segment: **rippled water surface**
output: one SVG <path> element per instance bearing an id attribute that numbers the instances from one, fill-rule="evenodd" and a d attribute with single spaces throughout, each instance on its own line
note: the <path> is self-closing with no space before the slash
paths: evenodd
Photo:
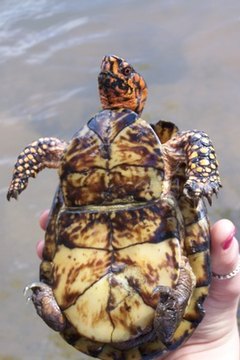
<path id="1" fill-rule="evenodd" d="M 57 181 L 56 172 L 48 170 L 39 175 L 38 179 L 30 182 L 28 190 L 22 194 L 19 201 L 7 203 L 5 197 L 15 157 L 25 145 L 42 136 L 51 135 L 67 139 L 100 108 L 96 80 L 100 62 L 104 54 L 114 53 L 126 58 L 144 75 L 149 87 L 149 98 L 143 117 L 152 122 L 161 118 L 176 122 L 181 129 L 199 128 L 206 131 L 212 139 L 217 150 L 224 187 L 210 212 L 212 220 L 224 216 L 234 220 L 239 228 L 240 192 L 240 157 L 239 152 L 240 116 L 240 2 L 236 0 L 205 0 L 201 1 L 177 0 L 144 1 L 140 0 L 125 1 L 95 0 L 1 0 L 0 5 L 0 142 L 1 260 L 1 287 L 0 294 L 1 306 L 0 359 L 88 359 L 67 345 L 38 319 L 31 305 L 27 306 L 21 292 L 25 285 L 37 279 L 39 261 L 35 253 L 36 240 L 43 236 L 38 225 L 38 217 L 42 210 L 50 205 Z"/>

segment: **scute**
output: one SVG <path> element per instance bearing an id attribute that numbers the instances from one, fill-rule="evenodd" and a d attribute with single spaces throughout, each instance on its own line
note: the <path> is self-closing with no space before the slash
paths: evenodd
<path id="1" fill-rule="evenodd" d="M 119 112 L 106 110 L 99 113 L 85 126 L 83 130 L 76 134 L 67 148 L 63 157 L 60 169 L 60 175 L 64 201 L 69 206 L 73 206 L 98 205 L 115 202 L 122 202 L 145 201 L 158 199 L 161 193 L 161 186 L 163 174 L 163 162 L 159 145 L 159 140 L 150 125 L 140 118 L 134 113 L 127 110 Z"/>
<path id="2" fill-rule="evenodd" d="M 87 248 L 80 249 L 76 248 L 72 250 L 60 245 L 54 259 L 54 279 L 53 286 L 54 294 L 59 304 L 63 310 L 74 304 L 77 298 L 102 277 L 106 274 L 107 270 L 110 265 L 110 253 L 106 251 L 101 251 L 94 249 L 85 249 Z"/>
<path id="3" fill-rule="evenodd" d="M 128 209 L 116 207 L 109 207 L 101 212 L 89 210 L 62 210 L 58 217 L 58 228 L 57 249 L 54 259 L 53 283 L 52 287 L 58 303 L 69 321 L 77 330 L 79 334 L 95 341 L 107 343 L 119 343 L 135 339 L 142 333 L 148 332 L 151 328 L 159 296 L 153 294 L 157 284 L 173 287 L 178 280 L 181 251 L 178 237 L 174 238 L 176 231 L 173 227 L 175 216 L 175 209 L 165 202 L 159 201 L 152 205 L 144 206 L 133 206 Z"/>

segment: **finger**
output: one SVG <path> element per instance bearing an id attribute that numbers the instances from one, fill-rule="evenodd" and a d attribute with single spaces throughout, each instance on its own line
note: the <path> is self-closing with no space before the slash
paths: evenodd
<path id="1" fill-rule="evenodd" d="M 43 212 L 40 216 L 39 222 L 41 227 L 45 232 L 46 228 L 48 219 L 49 211 L 48 209 L 44 211 Z"/>
<path id="2" fill-rule="evenodd" d="M 239 247 L 238 242 L 235 237 L 236 230 L 234 225 L 231 221 L 224 219 L 217 221 L 212 227 L 211 232 L 212 241 L 211 246 L 212 272 L 217 274 L 224 275 L 231 273 L 237 266 L 239 262 Z M 231 279 L 221 280 L 213 278 L 211 287 L 214 293 L 224 302 L 231 297 L 232 299 L 237 298 L 240 294 L 240 273 Z"/>
<path id="3" fill-rule="evenodd" d="M 41 260 L 42 258 L 42 256 L 44 244 L 44 240 L 40 240 L 37 242 L 36 251 L 37 249 L 37 254 Z"/>

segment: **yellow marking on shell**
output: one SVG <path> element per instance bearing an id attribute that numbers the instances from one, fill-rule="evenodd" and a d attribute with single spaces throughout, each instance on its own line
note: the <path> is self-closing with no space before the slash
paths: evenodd
<path id="1" fill-rule="evenodd" d="M 190 255 L 189 256 L 189 261 L 194 273 L 197 277 L 197 285 L 202 284 L 200 283 L 205 282 L 206 277 L 207 278 L 205 259 L 206 260 L 207 253 L 209 257 L 209 255 L 207 251 L 203 252 Z"/>
<path id="2" fill-rule="evenodd" d="M 155 312 L 153 308 L 145 304 L 141 296 L 137 293 L 133 287 L 131 287 L 125 273 L 117 275 L 112 275 L 113 279 L 112 279 L 114 286 L 111 287 L 111 294 L 110 299 L 112 298 L 116 301 L 110 302 L 111 311 L 110 312 L 111 319 L 114 325 L 114 330 L 112 334 L 112 341 L 117 342 L 126 341 L 135 337 L 139 332 L 147 329 L 151 326 L 154 316 Z M 140 282 L 144 280 L 141 275 L 141 271 L 139 269 L 135 275 Z"/>
<path id="3" fill-rule="evenodd" d="M 37 149 L 38 154 L 41 155 L 44 153 L 42 149 L 39 147 Z"/>
<path id="4" fill-rule="evenodd" d="M 143 209 L 139 209 L 122 211 L 118 211 L 110 213 L 110 218 L 112 226 L 113 235 L 112 236 L 112 245 L 117 249 L 128 247 L 135 244 L 140 244 L 145 242 L 149 242 L 153 241 L 154 234 L 157 234 L 160 227 L 163 231 L 170 232 L 175 231 L 177 225 L 175 217 L 170 217 L 169 209 L 166 210 L 168 219 L 162 221 L 159 211 L 155 210 L 151 207 L 146 207 Z M 163 217 L 165 213 L 162 206 L 161 213 Z"/>
<path id="5" fill-rule="evenodd" d="M 192 153 L 191 154 L 189 157 L 190 160 L 198 157 L 198 153 L 195 151 Z"/>
<path id="6" fill-rule="evenodd" d="M 19 164 L 23 164 L 23 162 L 24 162 L 22 158 L 21 157 L 18 161 Z"/>
<path id="7" fill-rule="evenodd" d="M 102 157 L 101 151 L 102 143 L 100 139 L 96 136 L 94 132 L 90 130 L 86 125 L 81 131 L 79 135 L 78 139 L 73 140 L 69 145 L 66 150 L 65 157 L 64 155 L 62 166 L 64 169 L 65 162 L 67 166 L 71 165 L 72 172 L 80 173 L 81 171 L 85 171 L 91 168 L 96 167 L 104 169 L 108 168 L 107 167 L 107 160 Z M 89 140 L 86 147 L 85 141 L 81 141 L 81 139 Z M 61 174 L 62 169 L 61 167 L 60 172 Z M 81 154 L 81 156 L 78 155 Z"/>
<path id="8" fill-rule="evenodd" d="M 209 148 L 207 147 L 202 147 L 198 150 L 203 154 L 207 154 L 209 152 Z"/>
<path id="9" fill-rule="evenodd" d="M 24 150 L 25 155 L 26 153 L 27 155 L 30 151 L 28 147 Z"/>
<path id="10" fill-rule="evenodd" d="M 29 163 L 25 162 L 24 167 L 26 169 L 30 168 L 29 167 Z"/>
<path id="11" fill-rule="evenodd" d="M 196 163 L 191 163 L 190 168 L 192 170 L 196 169 L 197 166 Z"/>
<path id="12" fill-rule="evenodd" d="M 43 150 L 44 148 L 44 150 L 48 149 L 48 145 L 47 144 L 43 144 L 41 146 Z"/>
<path id="13" fill-rule="evenodd" d="M 79 333 L 93 340 L 102 342 L 107 343 L 111 342 L 111 338 L 113 330 L 113 325 L 109 316 L 106 310 L 108 306 L 109 293 L 110 291 L 108 277 L 106 276 L 98 280 L 93 286 L 92 286 L 80 297 L 78 299 L 75 304 L 64 311 L 64 313 Z"/>
<path id="14" fill-rule="evenodd" d="M 32 147 L 30 149 L 31 153 L 34 153 L 32 154 L 36 153 L 36 148 Z"/>
<path id="15" fill-rule="evenodd" d="M 51 282 L 53 278 L 53 272 L 54 266 L 52 262 L 43 260 L 41 263 L 40 268 L 40 272 L 42 276 L 43 274 L 45 280 L 46 278 L 51 284 Z"/>
<path id="16" fill-rule="evenodd" d="M 187 337 L 192 333 L 195 328 L 192 323 L 188 321 L 183 319 L 180 323 L 180 324 L 175 332 L 173 337 L 171 340 L 172 344 L 180 340 L 179 339 Z"/>
<path id="17" fill-rule="evenodd" d="M 105 169 L 90 169 L 90 170 L 80 174 L 76 173 L 72 173 L 68 174 L 66 178 L 62 182 L 62 187 L 64 196 L 67 202 L 71 204 L 85 205 L 94 203 L 94 200 L 103 201 L 104 191 L 107 191 L 108 187 L 108 183 L 105 183 L 108 181 L 107 174 Z"/>
<path id="18" fill-rule="evenodd" d="M 17 169 L 17 171 L 22 172 L 24 170 L 23 166 L 18 166 Z M 17 179 L 16 178 L 16 180 L 17 180 Z"/>
<path id="19" fill-rule="evenodd" d="M 119 193 L 119 198 L 122 198 L 121 193 L 125 186 L 126 186 L 128 192 L 137 194 L 138 197 L 147 200 L 156 199 L 160 197 L 162 190 L 162 176 L 159 170 L 153 167 L 143 168 L 145 167 L 125 166 L 117 166 L 107 174 L 106 172 L 106 176 L 109 177 L 109 182 L 108 186 L 114 188 L 116 193 Z"/>
<path id="20" fill-rule="evenodd" d="M 28 157 L 29 160 L 32 160 L 33 159 L 33 155 L 31 154 L 29 154 Z"/>
<path id="21" fill-rule="evenodd" d="M 102 143 L 95 133 L 86 127 L 79 133 L 78 137 L 71 142 L 66 151 L 59 171 L 62 176 L 62 185 L 65 201 L 69 206 L 76 205 L 87 205 L 101 202 L 122 201 L 131 197 L 149 200 L 159 198 L 162 190 L 161 185 L 163 167 L 163 160 L 161 154 L 154 151 L 154 146 L 159 150 L 159 141 L 152 129 L 144 120 L 138 119 L 132 126 L 124 128 L 119 134 L 116 128 L 112 124 L 111 133 L 107 135 L 113 141 L 109 147 L 109 157 L 104 153 Z M 144 127 L 144 131 L 140 131 Z M 80 140 L 84 137 L 84 141 Z"/>
<path id="22" fill-rule="evenodd" d="M 209 226 L 208 222 L 206 218 L 204 218 L 193 224 L 186 226 L 185 245 L 186 249 L 188 253 L 191 253 L 194 248 L 202 244 L 205 244 L 207 240 L 209 237 Z M 183 210 L 184 217 L 186 220 L 186 222 L 192 222 L 194 218 L 194 213 L 190 213 L 191 209 L 185 208 Z"/>
<path id="23" fill-rule="evenodd" d="M 203 297 L 207 296 L 208 292 L 208 286 L 202 286 L 204 287 L 195 288 L 192 295 L 190 302 L 187 307 L 184 314 L 184 318 L 194 321 L 195 320 L 196 321 L 201 320 L 202 315 L 201 312 L 199 314 L 199 310 L 196 306 L 197 301 Z"/>
<path id="24" fill-rule="evenodd" d="M 180 248 L 179 241 L 174 238 L 155 244 L 146 243 L 137 245 L 120 250 L 115 252 L 115 258 L 118 263 L 128 264 L 123 273 L 126 278 L 136 279 L 139 284 L 140 293 L 145 294 L 149 301 L 155 302 L 156 299 L 151 298 L 153 291 L 157 284 L 173 287 L 178 279 L 178 270 L 175 264 L 180 262 Z M 139 277 L 142 280 L 138 282 Z"/>
<path id="25" fill-rule="evenodd" d="M 64 308 L 71 305 L 76 299 L 82 293 L 90 286 L 107 272 L 108 267 L 110 263 L 110 258 L 111 254 L 107 251 L 92 249 L 78 249 L 80 248 L 69 249 L 62 245 L 60 245 L 53 260 L 55 268 L 54 275 L 55 282 L 54 289 L 54 294 L 57 300 L 58 304 Z M 57 279 L 61 279 L 58 283 Z"/>
<path id="26" fill-rule="evenodd" d="M 109 166 L 111 168 L 121 164 L 136 165 L 136 164 L 144 166 L 149 164 L 149 156 L 156 164 L 153 166 L 163 168 L 161 154 L 156 154 L 153 150 L 156 146 L 159 150 L 159 141 L 156 135 L 147 123 L 143 120 L 139 118 L 131 127 L 127 127 L 121 131 L 117 137 L 112 145 L 112 153 L 114 156 L 110 159 Z M 145 132 L 141 132 L 144 126 Z M 133 141 L 132 135 L 135 136 Z"/>
<path id="27" fill-rule="evenodd" d="M 196 168 L 196 170 L 198 173 L 202 173 L 203 172 L 203 168 L 199 166 Z"/>
<path id="28" fill-rule="evenodd" d="M 144 353 L 149 354 L 151 354 L 152 352 L 153 355 L 159 352 L 166 350 L 166 346 L 158 339 L 157 340 L 149 342 L 147 342 L 141 345 L 141 349 L 143 349 Z M 142 360 L 142 357 L 139 359 Z"/>
<path id="29" fill-rule="evenodd" d="M 142 358 L 142 356 L 138 348 L 136 346 L 135 348 L 128 350 L 125 356 L 126 360 L 141 360 Z"/>
<path id="30" fill-rule="evenodd" d="M 75 214 L 73 213 L 62 212 L 59 216 L 58 227 L 62 237 L 72 246 L 81 247 L 91 247 L 98 248 L 106 250 L 110 248 L 109 235 L 109 227 L 107 221 L 103 219 L 104 215 L 97 213 L 93 214 L 89 213 L 82 214 L 77 212 Z M 88 225 L 91 224 L 91 226 Z"/>

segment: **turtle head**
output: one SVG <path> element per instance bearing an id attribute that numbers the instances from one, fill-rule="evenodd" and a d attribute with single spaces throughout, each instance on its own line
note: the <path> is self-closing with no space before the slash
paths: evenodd
<path id="1" fill-rule="evenodd" d="M 142 76 L 135 71 L 132 66 L 125 61 L 125 60 L 114 55 L 110 55 L 103 58 L 101 66 L 101 70 L 98 78 L 100 98 L 103 109 L 112 109 L 127 108 L 139 114 L 142 112 L 147 98 L 147 86 L 145 81 Z"/>

